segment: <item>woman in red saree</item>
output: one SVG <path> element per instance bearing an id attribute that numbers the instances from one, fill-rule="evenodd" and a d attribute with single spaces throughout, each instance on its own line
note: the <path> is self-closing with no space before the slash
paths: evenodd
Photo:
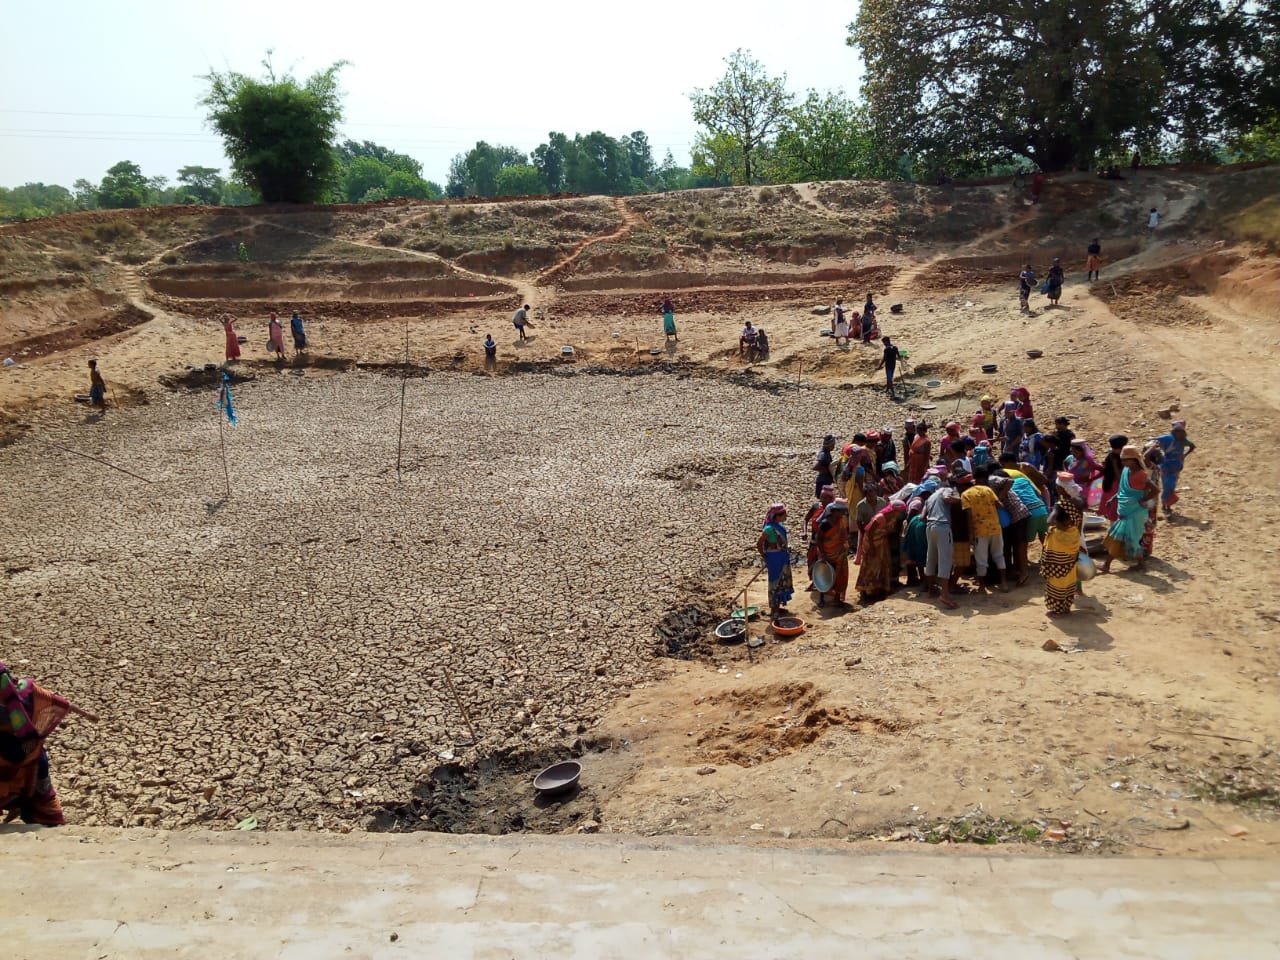
<path id="1" fill-rule="evenodd" d="M 816 525 L 815 532 L 819 558 L 831 564 L 835 571 L 835 578 L 831 590 L 818 593 L 817 605 L 820 609 L 828 600 L 838 605 L 846 605 L 845 597 L 849 582 L 849 502 L 841 497 L 826 506 Z"/>
<path id="2" fill-rule="evenodd" d="M 43 743 L 71 709 L 69 703 L 36 684 L 29 678 L 15 678 L 4 663 L 0 663 L 0 811 L 6 811 L 9 819 L 18 815 L 27 824 L 62 825 L 65 819 L 51 780 L 48 756 Z"/>
<path id="3" fill-rule="evenodd" d="M 856 562 L 860 565 L 856 585 L 864 605 L 879 600 L 889 594 L 893 569 L 891 552 L 899 547 L 893 534 L 899 529 L 897 522 L 906 510 L 906 504 L 895 500 L 875 514 L 860 536 Z"/>

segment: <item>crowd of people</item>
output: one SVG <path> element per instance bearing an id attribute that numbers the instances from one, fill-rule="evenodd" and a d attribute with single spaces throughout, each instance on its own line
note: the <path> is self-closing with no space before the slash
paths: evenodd
<path id="1" fill-rule="evenodd" d="M 863 605 L 873 603 L 905 586 L 916 586 L 946 608 L 956 609 L 956 593 L 1020 588 L 1033 576 L 1028 547 L 1039 544 L 1038 567 L 1049 617 L 1069 615 L 1079 588 L 1078 564 L 1086 562 L 1085 515 L 1096 510 L 1098 529 L 1105 527 L 1103 573 L 1118 559 L 1141 569 L 1153 551 L 1158 510 L 1169 516 L 1178 499 L 1177 484 L 1187 455 L 1195 450 L 1182 420 L 1141 447 L 1124 435 L 1111 436 L 1101 463 L 1088 441 L 1075 435 L 1067 416 L 1056 416 L 1051 433 L 1037 427 L 1029 389 L 1016 385 L 998 408 L 992 395 L 983 396 L 966 429 L 957 420 L 946 424 L 935 445 L 932 424 L 906 419 L 900 446 L 892 426 L 857 433 L 844 445 L 828 433 L 813 463 L 815 501 L 802 518 L 809 585 L 817 607 L 847 607 L 850 579 Z M 794 593 L 786 506 L 771 504 L 756 546 L 766 566 L 771 615 L 784 616 Z"/>

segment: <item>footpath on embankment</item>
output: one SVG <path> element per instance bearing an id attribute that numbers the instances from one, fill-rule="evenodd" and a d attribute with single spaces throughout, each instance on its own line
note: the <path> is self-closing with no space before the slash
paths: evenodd
<path id="1" fill-rule="evenodd" d="M 256 834 L 11 828 L 0 829 L 11 884 L 3 931 L 7 955 L 17 960 L 45 958 L 260 957 L 639 958 L 643 957 L 898 958 L 1280 958 L 1280 878 L 1273 861 L 1238 859 L 1085 858 L 849 847 L 737 846 L 670 838 L 505 836 Z"/>

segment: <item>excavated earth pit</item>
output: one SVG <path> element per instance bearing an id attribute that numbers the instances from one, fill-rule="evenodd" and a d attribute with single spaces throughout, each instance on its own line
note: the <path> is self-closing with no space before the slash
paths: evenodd
<path id="1" fill-rule="evenodd" d="M 231 825 L 250 815 L 269 828 L 391 828 L 406 816 L 437 829 L 564 829 L 569 821 L 532 806 L 519 826 L 445 804 L 432 814 L 422 800 L 456 788 L 442 762 L 512 776 L 509 795 L 533 798 L 529 782 L 538 764 L 585 750 L 603 710 L 654 671 L 657 656 L 710 656 L 694 637 L 730 603 L 724 577 L 750 564 L 760 517 L 735 505 L 783 500 L 807 505 L 806 467 L 838 396 L 844 417 L 871 422 L 887 415 L 879 396 L 817 389 L 779 395 L 712 377 L 531 374 L 494 379 L 438 372 L 408 382 L 400 481 L 396 479 L 400 378 L 365 372 L 294 375 L 263 370 L 233 386 L 240 425 L 223 429 L 228 469 L 224 476 L 214 399 L 217 373 L 199 369 L 177 379 L 151 406 L 117 410 L 88 436 L 50 422 L 43 434 L 153 481 L 147 484 L 26 437 L 0 450 L 0 476 L 12 514 L 28 519 L 8 532 L 1 590 L 13 663 L 40 662 L 43 683 L 106 717 L 100 726 L 68 721 L 55 744 L 59 792 L 71 820 L 84 824 L 180 827 Z M 612 775 L 597 768 L 581 787 L 589 799 L 606 789 Z M 632 760 L 619 748 L 615 753 L 617 783 Z M 702 483 L 682 484 L 692 465 L 705 472 Z"/>

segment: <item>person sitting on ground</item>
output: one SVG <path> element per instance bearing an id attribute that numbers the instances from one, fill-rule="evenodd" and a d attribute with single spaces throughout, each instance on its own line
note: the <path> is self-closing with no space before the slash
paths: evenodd
<path id="1" fill-rule="evenodd" d="M 88 364 L 91 379 L 90 398 L 91 405 L 105 411 L 106 405 L 106 387 L 105 382 L 98 369 L 96 359 L 89 359 Z"/>
<path id="2" fill-rule="evenodd" d="M 758 331 L 755 329 L 750 321 L 746 321 L 740 335 L 739 355 L 743 355 L 748 353 L 756 348 L 758 337 Z"/>
<path id="3" fill-rule="evenodd" d="M 492 362 L 496 360 L 497 344 L 490 332 L 486 337 L 482 344 L 484 350 L 486 362 Z"/>
<path id="4" fill-rule="evenodd" d="M 766 331 L 762 328 L 757 328 L 757 337 L 755 349 L 756 359 L 767 360 L 769 356 L 770 348 L 770 343 Z"/>

